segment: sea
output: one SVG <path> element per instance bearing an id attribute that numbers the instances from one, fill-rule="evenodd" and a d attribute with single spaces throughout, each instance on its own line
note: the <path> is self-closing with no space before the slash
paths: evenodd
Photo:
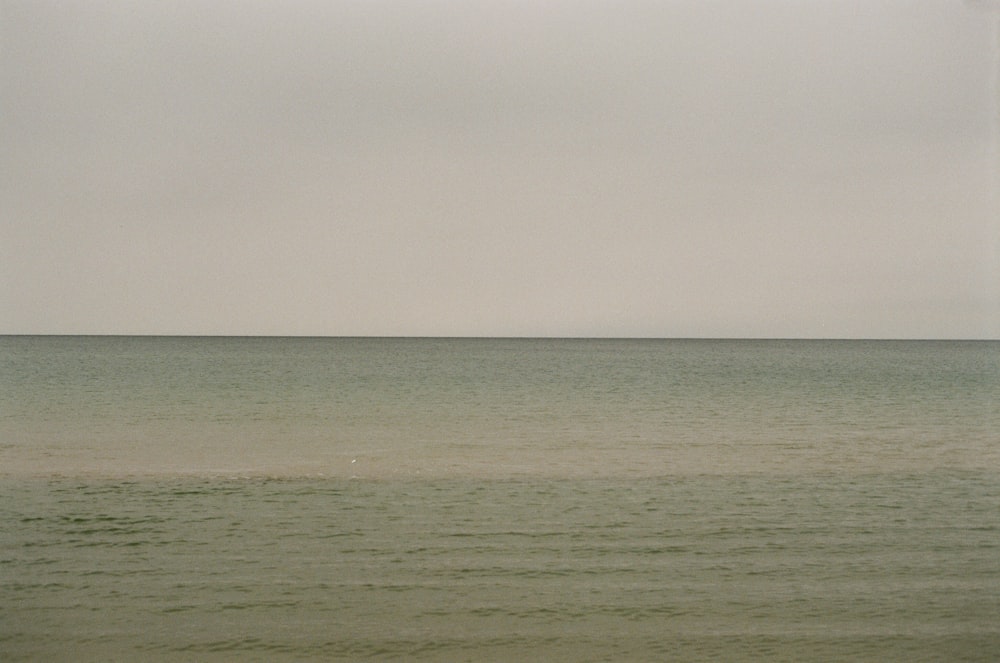
<path id="1" fill-rule="evenodd" d="M 1000 341 L 966 341 L 5 336 L 0 348 L 0 661 L 1000 661 Z"/>

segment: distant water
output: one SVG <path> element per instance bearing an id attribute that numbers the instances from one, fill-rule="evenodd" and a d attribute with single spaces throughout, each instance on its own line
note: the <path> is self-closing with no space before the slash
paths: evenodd
<path id="1" fill-rule="evenodd" d="M 1000 653 L 1000 342 L 0 337 L 0 660 L 39 660 L 768 661 L 991 661 Z"/>

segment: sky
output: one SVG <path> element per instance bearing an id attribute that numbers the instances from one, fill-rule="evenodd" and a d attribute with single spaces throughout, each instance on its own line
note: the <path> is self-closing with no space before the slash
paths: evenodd
<path id="1" fill-rule="evenodd" d="M 996 3 L 980 0 L 279 0 L 0 0 L 0 333 L 871 338 L 1000 338 L 1000 36 Z"/>

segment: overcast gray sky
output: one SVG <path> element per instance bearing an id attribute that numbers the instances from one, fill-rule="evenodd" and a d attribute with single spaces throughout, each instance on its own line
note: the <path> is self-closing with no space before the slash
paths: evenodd
<path id="1" fill-rule="evenodd" d="M 944 0 L 579 1 L 563 0 L 175 0 L 167 1 L 0 0 L 0 333 L 72 333 L 1000 338 L 1000 238 L 997 135 L 997 18 L 981 3 Z"/>

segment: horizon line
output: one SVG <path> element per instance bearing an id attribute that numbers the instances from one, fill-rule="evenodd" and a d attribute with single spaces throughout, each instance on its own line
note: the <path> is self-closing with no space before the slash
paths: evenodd
<path id="1" fill-rule="evenodd" d="M 266 338 L 283 339 L 367 339 L 406 340 L 619 340 L 706 341 L 710 340 L 727 341 L 939 341 L 969 341 L 998 342 L 1000 338 L 982 337 L 864 337 L 774 336 L 650 336 L 646 335 L 630 336 L 543 335 L 402 335 L 380 334 L 369 335 L 347 334 L 234 334 L 214 333 L 208 334 L 186 333 L 30 333 L 0 333 L 0 337 L 80 337 L 103 338 L 228 338 L 262 339 Z"/>

